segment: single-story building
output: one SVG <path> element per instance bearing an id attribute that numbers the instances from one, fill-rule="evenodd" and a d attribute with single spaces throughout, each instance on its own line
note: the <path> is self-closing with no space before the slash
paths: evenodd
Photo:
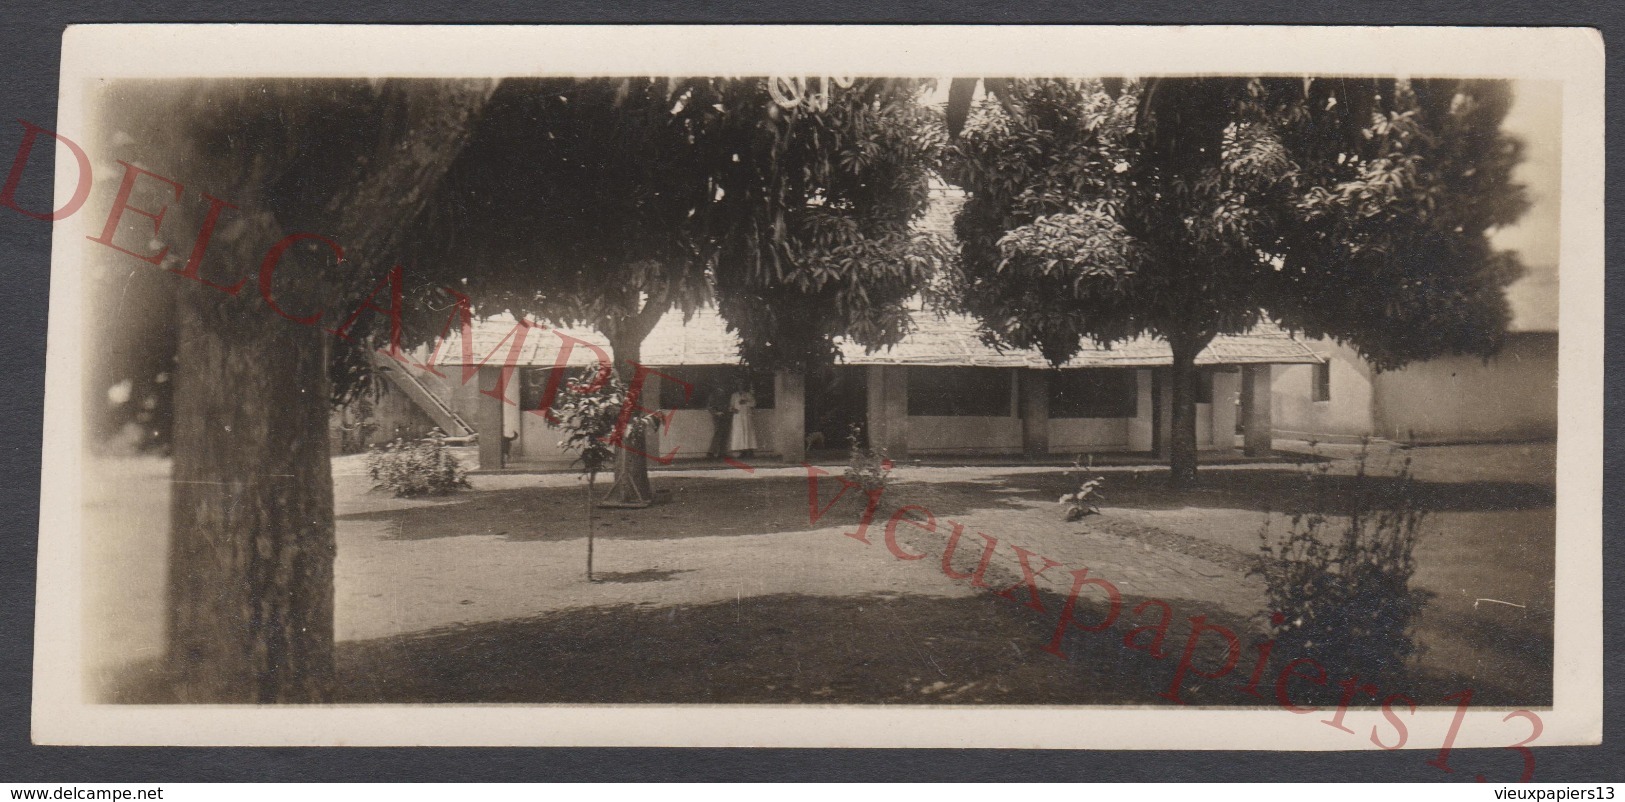
<path id="1" fill-rule="evenodd" d="M 646 451 L 683 460 L 704 457 L 714 430 L 707 404 L 715 390 L 750 381 L 758 404 L 753 418 L 760 452 L 794 463 L 821 449 L 844 450 L 852 434 L 897 458 L 938 455 L 1055 457 L 1114 451 L 1163 453 L 1171 409 L 1167 344 L 1143 338 L 1108 349 L 1089 346 L 1058 370 L 1034 351 L 998 351 L 980 342 L 974 320 L 920 309 L 914 314 L 916 328 L 900 345 L 872 354 L 848 342 L 838 364 L 809 374 L 750 375 L 740 369 L 738 342 L 715 311 L 703 310 L 687 321 L 670 312 L 642 345 L 643 363 L 694 387 L 685 395 L 681 382 L 650 375 L 640 405 L 672 411 L 671 421 Z M 1198 442 L 1205 450 L 1267 452 L 1273 437 L 1335 441 L 1371 436 L 1405 442 L 1451 442 L 1553 438 L 1556 432 L 1556 266 L 1533 272 L 1509 294 L 1518 315 L 1506 349 L 1494 359 L 1447 358 L 1377 374 L 1352 349 L 1330 342 L 1304 342 L 1266 324 L 1245 335 L 1219 337 L 1198 357 Z M 381 357 L 384 389 L 368 411 L 335 416 L 335 441 L 350 448 L 440 429 L 455 437 L 478 434 L 482 467 L 565 467 L 575 458 L 558 447 L 563 433 L 548 427 L 537 410 L 564 340 L 544 327 L 529 328 L 517 352 L 510 352 L 517 323 L 509 317 L 475 323 L 469 359 L 459 337 L 419 351 L 415 362 L 431 361 L 433 369 L 407 368 Z M 952 237 L 952 217 L 964 195 L 939 183 L 918 229 Z M 562 333 L 609 351 L 605 338 L 592 331 L 562 329 Z M 579 345 L 567 356 L 569 366 L 591 366 L 597 356 Z M 501 382 L 507 404 L 493 392 Z"/>
<path id="2" fill-rule="evenodd" d="M 642 363 L 694 387 L 688 395 L 680 382 L 650 375 L 639 405 L 671 411 L 670 425 L 656 435 L 645 451 L 682 460 L 705 457 L 715 426 L 707 405 L 715 389 L 749 381 L 757 401 L 753 419 L 759 454 L 799 463 L 810 450 L 845 450 L 851 436 L 896 458 L 933 456 L 1021 456 L 1045 458 L 1103 452 L 1164 452 L 1171 414 L 1170 352 L 1165 343 L 1142 338 L 1107 350 L 1089 345 L 1061 369 L 1054 369 L 1035 351 L 998 351 L 982 343 L 972 319 L 918 309 L 913 332 L 897 346 L 872 354 L 853 344 L 843 344 L 839 364 L 807 374 L 752 375 L 741 371 L 737 340 L 714 310 L 702 310 L 687 321 L 669 312 L 642 345 Z M 433 369 L 405 368 L 385 358 L 377 362 L 388 381 L 375 410 L 399 413 L 404 399 L 418 412 L 375 421 L 373 441 L 424 434 L 433 425 L 454 436 L 478 433 L 481 469 L 516 467 L 563 468 L 575 459 L 557 445 L 564 436 L 536 413 L 565 340 L 544 327 L 530 328 L 517 353 L 510 353 L 516 322 L 508 317 L 475 323 L 467 357 L 458 332 L 436 347 L 420 349 L 415 363 L 430 362 Z M 1285 332 L 1265 325 L 1246 335 L 1220 337 L 1198 356 L 1198 439 L 1200 448 L 1224 452 L 1236 448 L 1241 433 L 1248 453 L 1270 450 L 1271 404 L 1251 402 L 1269 397 L 1271 366 L 1309 365 L 1323 360 Z M 964 194 L 937 181 L 917 229 L 951 238 L 953 218 Z M 578 345 L 568 354 L 567 365 L 582 368 L 596 363 L 594 352 Z M 560 330 L 563 334 L 608 350 L 607 340 L 594 331 Z M 494 391 L 502 383 L 507 403 Z M 501 365 L 513 366 L 505 379 Z"/>
<path id="3" fill-rule="evenodd" d="M 679 314 L 669 314 L 643 343 L 643 363 L 695 388 L 687 394 L 679 381 L 651 375 L 643 389 L 641 405 L 672 411 L 670 424 L 647 447 L 648 454 L 672 454 L 675 461 L 704 457 L 713 432 L 707 400 L 713 388 L 750 379 L 758 401 L 754 421 L 760 454 L 798 463 L 821 449 L 844 450 L 851 432 L 895 458 L 934 456 L 1022 456 L 1044 458 L 1107 452 L 1160 452 L 1166 444 L 1172 390 L 1165 377 L 1172 357 L 1165 344 L 1145 338 L 1108 349 L 1088 347 L 1060 369 L 1051 368 L 1035 351 L 998 351 L 982 343 L 971 319 L 917 311 L 915 331 L 897 346 L 871 354 L 848 342 L 837 365 L 805 375 L 789 372 L 751 377 L 740 370 L 737 341 L 714 311 L 704 310 L 685 322 Z M 479 433 L 481 467 L 564 468 L 575 458 L 557 445 L 563 436 L 536 413 L 565 339 L 544 327 L 530 327 L 516 354 L 512 351 L 515 320 L 499 318 L 473 324 L 469 360 L 458 336 L 417 352 L 415 362 L 432 364 L 433 370 L 382 362 L 390 394 L 410 398 L 425 418 L 452 434 Z M 1268 451 L 1271 405 L 1251 403 L 1253 397 L 1267 398 L 1272 366 L 1311 365 L 1322 361 L 1311 349 L 1282 331 L 1264 326 L 1246 335 L 1220 337 L 1198 357 L 1198 439 L 1200 448 L 1224 452 L 1238 447 L 1238 432 L 1248 451 Z M 596 365 L 594 352 L 578 344 L 565 360 L 573 368 Z M 606 339 L 592 331 L 560 330 L 564 335 L 608 349 Z M 378 421 L 379 440 L 393 436 L 397 423 Z M 505 400 L 494 392 L 503 383 Z"/>
<path id="4" fill-rule="evenodd" d="M 1272 388 L 1277 437 L 1331 442 L 1356 440 L 1364 436 L 1416 444 L 1553 440 L 1557 434 L 1557 376 L 1558 334 L 1554 331 L 1511 331 L 1501 352 L 1487 361 L 1477 357 L 1455 356 L 1420 362 L 1395 371 L 1376 372 L 1349 347 L 1324 340 L 1309 345 L 1326 360 L 1314 365 L 1291 366 L 1277 372 Z"/>
<path id="5" fill-rule="evenodd" d="M 1528 277 L 1508 290 L 1515 317 L 1502 351 L 1490 359 L 1456 356 L 1418 362 L 1397 370 L 1377 373 L 1352 348 L 1329 341 L 1312 341 L 1307 344 L 1324 359 L 1316 364 L 1289 366 L 1274 372 L 1272 391 L 1276 437 L 1334 442 L 1355 440 L 1366 436 L 1415 444 L 1554 440 L 1558 429 L 1558 362 L 1557 267 L 1532 268 Z"/>

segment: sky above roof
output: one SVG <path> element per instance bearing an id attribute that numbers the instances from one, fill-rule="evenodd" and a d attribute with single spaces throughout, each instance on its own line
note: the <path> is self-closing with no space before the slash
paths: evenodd
<path id="1" fill-rule="evenodd" d="M 1494 232 L 1491 240 L 1497 247 L 1518 252 L 1529 272 L 1507 291 L 1514 315 L 1512 329 L 1524 331 L 1555 331 L 1557 327 L 1561 188 L 1561 84 L 1556 82 L 1514 81 L 1514 101 L 1502 129 L 1524 142 L 1524 162 L 1517 167 L 1513 178 L 1525 186 L 1532 206 L 1516 224 Z"/>

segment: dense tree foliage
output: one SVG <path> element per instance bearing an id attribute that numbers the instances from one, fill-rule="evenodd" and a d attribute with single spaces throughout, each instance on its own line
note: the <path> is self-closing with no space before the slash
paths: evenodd
<path id="1" fill-rule="evenodd" d="M 1486 233 L 1515 220 L 1526 207 L 1520 189 L 1510 182 L 1520 145 L 1499 130 L 1510 100 L 1508 84 L 1494 81 L 1259 78 L 1196 78 L 1141 81 L 1029 80 L 1000 82 L 997 99 L 980 103 L 945 157 L 945 173 L 970 195 L 956 221 L 963 257 L 952 296 L 983 323 L 985 337 L 994 344 L 1037 349 L 1057 365 L 1073 356 L 1086 338 L 1107 345 L 1145 334 L 1165 339 L 1173 352 L 1172 476 L 1178 485 L 1195 481 L 1195 359 L 1216 335 L 1243 332 L 1267 317 L 1297 332 L 1345 341 L 1381 369 L 1448 353 L 1489 355 L 1499 348 L 1509 316 L 1503 289 L 1522 272 L 1513 255 L 1493 251 Z"/>
<path id="2" fill-rule="evenodd" d="M 152 415 L 124 417 L 162 441 L 165 402 L 174 399 L 174 475 L 168 654 L 179 698 L 198 701 L 321 701 L 331 691 L 334 529 L 327 421 L 329 396 L 344 400 L 366 385 L 371 351 L 397 337 L 393 312 L 405 318 L 402 345 L 434 338 L 445 323 L 447 287 L 477 298 L 482 312 L 506 311 L 595 326 L 610 335 L 624 368 L 659 315 L 715 300 L 745 336 L 750 359 L 766 366 L 828 357 L 831 337 L 845 332 L 874 347 L 897 340 L 907 323 L 899 305 L 926 275 L 934 249 L 905 229 L 924 202 L 924 177 L 938 145 L 910 102 L 914 84 L 862 80 L 824 106 L 779 110 L 760 81 L 660 80 L 640 81 L 512 81 L 494 95 L 490 81 L 200 81 L 123 83 L 106 90 L 99 111 L 106 136 L 93 147 L 104 164 L 127 161 L 131 210 L 104 233 L 97 318 L 117 323 L 106 338 L 140 346 L 98 361 L 91 403 L 118 386 Z M 406 298 L 394 298 L 389 275 L 400 264 Z M 111 189 L 118 174 L 97 176 Z"/>
<path id="3" fill-rule="evenodd" d="M 419 310 L 444 309 L 443 286 L 468 294 L 482 315 L 506 312 L 555 324 L 594 327 L 610 340 L 619 375 L 628 384 L 643 341 L 662 316 L 675 310 L 686 315 L 713 301 L 741 339 L 746 360 L 756 368 L 805 365 L 833 359 L 835 337 L 847 336 L 871 348 L 896 343 L 907 330 L 905 303 L 929 277 L 943 245 L 908 226 L 926 205 L 928 172 L 936 166 L 941 135 L 915 100 L 919 82 L 862 79 L 828 93 L 828 102 L 781 108 L 763 79 L 560 79 L 505 80 L 485 108 L 478 129 L 419 221 L 411 262 Z M 640 435 L 633 435 L 618 456 L 612 502 L 640 504 L 650 499 Z M 419 321 L 418 338 L 438 335 L 444 312 Z"/>

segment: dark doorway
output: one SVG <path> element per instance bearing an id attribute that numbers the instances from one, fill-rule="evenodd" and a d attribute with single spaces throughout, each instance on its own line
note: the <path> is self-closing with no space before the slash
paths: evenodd
<path id="1" fill-rule="evenodd" d="M 1165 395 L 1169 392 L 1167 370 L 1163 368 L 1153 368 L 1151 376 L 1152 421 L 1151 426 L 1152 438 L 1151 451 L 1153 455 L 1161 456 L 1165 454 L 1169 446 L 1168 440 L 1169 434 L 1165 427 L 1169 427 L 1171 422 L 1167 420 L 1168 412 L 1164 407 Z"/>
<path id="2" fill-rule="evenodd" d="M 867 371 L 863 366 L 836 365 L 809 371 L 806 382 L 805 424 L 808 452 L 845 452 L 849 445 L 849 438 L 855 433 L 860 447 L 867 447 Z"/>

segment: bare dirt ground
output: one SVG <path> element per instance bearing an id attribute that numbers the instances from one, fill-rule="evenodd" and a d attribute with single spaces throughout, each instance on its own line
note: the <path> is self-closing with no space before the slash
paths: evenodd
<path id="1" fill-rule="evenodd" d="M 597 511 L 594 583 L 586 580 L 586 506 L 581 483 L 568 474 L 473 476 L 474 490 L 432 500 L 399 500 L 370 489 L 359 459 L 339 458 L 334 465 L 338 504 L 337 625 L 344 701 L 1161 704 L 1195 616 L 1235 631 L 1245 647 L 1258 639 L 1264 602 L 1261 579 L 1250 574 L 1263 525 L 1303 505 L 1302 466 L 1283 463 L 1205 468 L 1200 489 L 1172 494 L 1155 468 L 1106 468 L 1105 514 L 1066 524 L 1055 499 L 1075 485 L 1057 467 L 901 467 L 863 541 L 853 538 L 864 501 L 852 490 L 812 521 L 805 468 L 660 471 L 653 481 L 670 498 L 644 511 Z M 1476 703 L 1537 705 L 1550 701 L 1555 521 L 1550 444 L 1410 449 L 1420 496 L 1431 512 L 1416 581 L 1436 594 L 1417 632 L 1425 650 L 1407 692 L 1425 704 L 1471 685 Z M 156 647 L 157 584 L 122 583 L 91 601 L 117 611 L 90 630 L 103 674 Z M 1118 623 L 1104 633 L 1067 629 L 1058 646 L 1068 660 L 1048 651 L 1075 568 L 1112 582 L 1125 597 Z M 1257 705 L 1266 700 L 1240 692 L 1254 654 L 1223 681 L 1187 680 L 1179 696 L 1194 704 Z M 118 560 L 121 576 L 161 555 L 126 526 L 87 553 Z M 1130 631 L 1157 619 L 1156 598 L 1173 612 L 1162 660 L 1124 646 L 1125 636 L 1144 647 L 1150 635 Z M 1106 616 L 1105 596 L 1093 585 L 1082 593 L 1074 617 L 1089 624 Z M 123 508 L 154 503 L 125 489 L 100 507 L 124 520 L 150 521 Z M 1221 663 L 1224 643 L 1212 635 L 1200 639 L 1192 663 L 1210 669 Z M 885 540 L 887 520 L 903 504 L 911 520 L 936 519 L 935 532 L 904 522 L 895 528 L 896 557 Z M 1021 583 L 1020 546 L 1034 569 L 1055 561 L 1039 578 L 1036 600 Z M 1347 450 L 1324 449 L 1335 473 L 1350 473 Z M 819 510 L 840 490 L 835 475 L 819 481 Z M 972 579 L 984 545 L 996 541 L 979 583 Z M 955 522 L 964 528 L 951 561 L 943 560 Z"/>

